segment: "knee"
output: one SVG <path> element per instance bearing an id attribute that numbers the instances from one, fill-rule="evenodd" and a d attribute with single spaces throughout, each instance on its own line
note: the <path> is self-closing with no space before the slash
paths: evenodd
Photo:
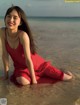
<path id="1" fill-rule="evenodd" d="M 16 79 L 19 84 L 24 85 L 29 85 L 30 83 L 30 81 L 23 77 L 17 77 Z"/>

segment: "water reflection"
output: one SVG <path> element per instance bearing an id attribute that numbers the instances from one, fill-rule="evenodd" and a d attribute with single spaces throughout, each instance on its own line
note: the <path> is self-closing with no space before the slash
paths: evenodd
<path id="1" fill-rule="evenodd" d="M 45 22 L 45 24 L 43 27 L 43 22 L 39 21 L 38 24 L 34 24 L 34 21 L 32 27 L 35 37 L 38 41 L 37 40 L 37 45 L 38 45 L 40 50 L 39 51 L 40 55 L 41 55 L 46 59 L 51 61 L 53 65 L 54 65 L 59 68 L 64 68 L 66 72 L 66 70 L 68 70 L 72 72 L 75 76 L 75 79 L 69 82 L 59 82 L 55 84 L 45 84 L 31 85 L 25 86 L 21 88 L 16 87 L 15 85 L 10 82 L 6 81 L 4 82 L 0 80 L 0 98 L 4 97 L 7 98 L 8 102 L 8 105 L 74 105 L 76 101 L 80 96 L 80 31 L 79 26 L 80 28 L 80 23 L 68 23 L 63 22 L 63 25 L 62 22 L 48 23 Z M 2 70 L 2 62 L 0 57 L 0 70 Z M 78 24 L 78 28 L 77 29 L 77 24 Z M 11 70 L 13 69 L 11 66 Z M 37 25 L 40 24 L 40 26 Z M 1 52 L 1 48 L 0 51 Z M 1 53 L 0 54 L 1 57 Z"/>

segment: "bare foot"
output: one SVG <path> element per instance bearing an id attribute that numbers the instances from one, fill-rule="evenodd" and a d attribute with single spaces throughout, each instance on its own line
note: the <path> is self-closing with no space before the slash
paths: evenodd
<path id="1" fill-rule="evenodd" d="M 72 79 L 73 78 L 73 74 L 72 73 L 68 71 L 69 72 L 65 73 L 64 72 L 63 81 L 68 81 Z"/>

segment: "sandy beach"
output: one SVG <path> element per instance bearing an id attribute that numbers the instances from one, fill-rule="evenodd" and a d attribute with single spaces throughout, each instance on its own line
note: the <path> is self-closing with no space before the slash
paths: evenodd
<path id="1" fill-rule="evenodd" d="M 80 97 L 80 28 L 80 22 L 52 22 L 54 23 L 48 22 L 44 22 L 44 25 L 43 22 L 38 22 L 32 21 L 31 23 L 30 21 L 31 28 L 38 47 L 38 53 L 46 59 L 46 60 L 51 61 L 52 64 L 58 68 L 65 71 L 71 71 L 75 77 L 74 79 L 68 82 L 58 82 L 55 84 L 43 84 L 31 85 L 25 86 L 21 88 L 16 87 L 15 85 L 8 81 L 4 81 L 0 80 L 0 98 L 7 98 L 8 105 L 79 105 L 75 103 Z M 1 57 L 1 52 L 0 54 L 0 77 L 3 73 L 3 67 Z M 10 74 L 12 73 L 13 67 L 12 62 L 10 62 Z M 1 41 L 0 43 L 0 53 L 1 51 Z"/>

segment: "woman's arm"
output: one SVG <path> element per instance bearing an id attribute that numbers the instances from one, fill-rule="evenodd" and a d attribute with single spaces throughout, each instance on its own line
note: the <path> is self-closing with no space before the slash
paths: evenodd
<path id="1" fill-rule="evenodd" d="M 33 63 L 31 59 L 30 48 L 30 41 L 28 35 L 24 32 L 21 33 L 24 35 L 20 35 L 20 40 L 23 46 L 24 50 L 24 52 L 26 60 L 26 64 L 29 70 L 31 75 L 32 81 L 33 84 L 37 83 L 34 70 Z"/>
<path id="2" fill-rule="evenodd" d="M 6 50 L 5 46 L 5 42 L 4 29 L 0 29 L 0 36 L 1 40 L 2 44 L 1 42 L 2 46 L 2 57 L 4 68 L 4 79 L 8 79 L 8 75 L 9 65 L 9 56 Z"/>

